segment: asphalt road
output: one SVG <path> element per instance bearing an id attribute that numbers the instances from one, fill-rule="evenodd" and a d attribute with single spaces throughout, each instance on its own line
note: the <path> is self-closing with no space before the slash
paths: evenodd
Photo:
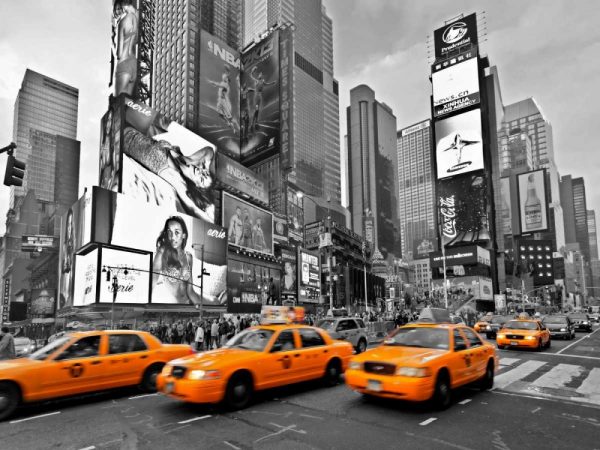
<path id="1" fill-rule="evenodd" d="M 260 395 L 248 409 L 233 413 L 223 411 L 218 408 L 186 405 L 157 394 L 144 395 L 133 389 L 124 390 L 22 408 L 14 417 L 0 424 L 0 448 L 5 449 L 172 449 L 399 449 L 566 449 L 600 449 L 600 330 L 596 327 L 592 334 L 578 333 L 576 341 L 553 341 L 551 349 L 541 352 L 518 350 L 499 350 L 501 365 L 493 391 L 483 392 L 473 388 L 463 388 L 456 392 L 453 406 L 445 411 L 434 411 L 422 405 L 391 401 L 366 400 L 343 385 L 327 389 L 316 383 L 309 383 L 270 391 Z"/>

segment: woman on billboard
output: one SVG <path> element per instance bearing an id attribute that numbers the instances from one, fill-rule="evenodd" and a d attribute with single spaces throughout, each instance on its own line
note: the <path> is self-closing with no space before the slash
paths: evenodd
<path id="1" fill-rule="evenodd" d="M 296 284 L 295 265 L 289 261 L 286 261 L 284 264 L 283 290 L 288 291 L 296 291 Z"/>
<path id="2" fill-rule="evenodd" d="M 163 140 L 157 141 L 144 135 L 133 128 L 127 127 L 124 132 L 124 153 L 132 158 L 160 177 L 172 186 L 178 198 L 177 210 L 214 223 L 214 204 L 212 188 L 214 181 L 211 172 L 211 166 L 214 156 L 214 150 L 209 146 L 203 148 L 188 156 L 183 155 L 179 147 Z"/>
<path id="3" fill-rule="evenodd" d="M 60 300 L 59 309 L 65 307 L 70 297 L 70 289 L 73 271 L 73 262 L 75 242 L 73 210 L 70 208 L 67 214 L 65 225 L 65 235 L 63 241 L 61 254 L 63 255 L 62 265 L 61 263 Z"/>
<path id="4" fill-rule="evenodd" d="M 138 17 L 137 12 L 131 1 L 124 0 L 115 4 L 114 10 L 114 14 L 118 21 L 117 27 L 118 31 L 117 58 L 116 73 L 115 96 L 124 93 L 132 96 L 137 76 L 137 63 L 136 52 L 138 36 Z"/>
<path id="5" fill-rule="evenodd" d="M 239 127 L 232 113 L 233 110 L 230 98 L 230 76 L 229 69 L 226 65 L 220 82 L 207 79 L 208 83 L 218 88 L 217 97 L 216 109 L 220 117 L 227 122 L 227 123 L 231 128 L 234 134 L 236 134 Z"/>

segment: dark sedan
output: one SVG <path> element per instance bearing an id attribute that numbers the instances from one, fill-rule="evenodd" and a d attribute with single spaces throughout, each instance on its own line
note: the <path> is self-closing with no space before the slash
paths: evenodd
<path id="1" fill-rule="evenodd" d="M 587 314 L 583 313 L 575 313 L 573 314 L 569 314 L 568 317 L 573 323 L 577 331 L 583 331 L 592 332 L 592 322 Z"/>
<path id="2" fill-rule="evenodd" d="M 480 328 L 481 332 L 485 333 L 488 339 L 495 339 L 497 333 L 503 326 L 507 322 L 513 319 L 513 317 L 509 316 L 495 315 L 490 319 L 488 324 L 484 327 Z"/>
<path id="3" fill-rule="evenodd" d="M 567 316 L 563 315 L 551 315 L 544 318 L 542 323 L 550 332 L 552 338 L 573 339 L 575 338 L 575 328 L 573 323 Z"/>

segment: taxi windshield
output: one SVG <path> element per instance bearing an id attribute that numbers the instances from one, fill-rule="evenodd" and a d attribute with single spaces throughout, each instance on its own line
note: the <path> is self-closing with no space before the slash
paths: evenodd
<path id="1" fill-rule="evenodd" d="M 274 331 L 266 329 L 249 329 L 241 332 L 229 340 L 225 345 L 226 348 L 236 348 L 255 351 L 263 351 L 274 333 Z"/>
<path id="2" fill-rule="evenodd" d="M 510 329 L 523 330 L 537 330 L 538 328 L 537 324 L 534 322 L 525 322 L 513 321 L 509 321 L 509 322 L 505 324 L 504 328 Z"/>
<path id="3" fill-rule="evenodd" d="M 427 327 L 406 327 L 398 329 L 384 341 L 384 345 L 430 348 L 448 350 L 449 346 L 449 334 L 447 329 Z"/>
<path id="4" fill-rule="evenodd" d="M 72 338 L 67 335 L 56 339 L 33 353 L 29 357 L 30 359 L 37 360 L 43 360 L 47 358 L 51 354 L 71 339 Z"/>
<path id="5" fill-rule="evenodd" d="M 334 329 L 335 321 L 336 320 L 328 319 L 323 319 L 325 320 L 321 320 L 317 323 L 317 327 L 321 328 L 327 331 L 332 330 Z"/>

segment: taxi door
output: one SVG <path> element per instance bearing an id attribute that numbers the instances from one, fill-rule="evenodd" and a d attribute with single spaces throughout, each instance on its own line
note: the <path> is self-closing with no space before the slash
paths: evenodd
<path id="1" fill-rule="evenodd" d="M 299 351 L 296 342 L 294 329 L 283 329 L 279 334 L 264 359 L 257 368 L 260 378 L 258 381 L 262 388 L 273 387 L 288 384 L 294 382 L 298 379 L 300 371 Z"/>
<path id="2" fill-rule="evenodd" d="M 149 364 L 149 359 L 150 355 L 147 346 L 142 339 L 138 335 L 130 333 L 112 333 L 108 335 L 108 353 L 105 359 L 110 373 L 108 373 L 105 382 L 107 387 L 114 387 L 130 385 L 139 383 L 145 369 Z"/>
<path id="3" fill-rule="evenodd" d="M 460 330 L 469 344 L 471 363 L 471 369 L 472 369 L 468 375 L 472 382 L 473 381 L 479 379 L 485 374 L 486 369 L 489 358 L 491 349 L 485 346 L 477 334 L 470 329 L 463 326 Z"/>
<path id="4" fill-rule="evenodd" d="M 79 394 L 95 390 L 101 385 L 105 372 L 105 365 L 101 351 L 102 335 L 92 335 L 79 338 L 60 353 L 44 367 L 43 373 L 38 374 L 42 394 L 44 398 Z"/>
<path id="5" fill-rule="evenodd" d="M 452 342 L 452 352 L 449 364 L 451 375 L 451 381 L 452 387 L 460 386 L 466 383 L 472 372 L 472 358 L 471 351 L 466 340 L 456 327 L 452 332 L 453 341 Z"/>
<path id="6" fill-rule="evenodd" d="M 297 330 L 300 337 L 300 343 L 299 356 L 301 371 L 300 380 L 308 380 L 321 377 L 325 372 L 327 364 L 331 356 L 331 351 L 321 334 L 315 328 L 299 328 Z"/>

